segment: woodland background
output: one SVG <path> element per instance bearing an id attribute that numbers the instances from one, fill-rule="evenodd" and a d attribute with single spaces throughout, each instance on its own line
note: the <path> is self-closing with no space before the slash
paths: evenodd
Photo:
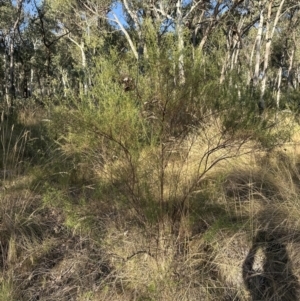
<path id="1" fill-rule="evenodd" d="M 0 0 L 0 301 L 41 300 L 225 300 L 299 300 L 300 250 L 300 151 L 299 147 L 300 61 L 300 3 L 295 0 L 237 0 L 233 1 L 133 0 Z"/>

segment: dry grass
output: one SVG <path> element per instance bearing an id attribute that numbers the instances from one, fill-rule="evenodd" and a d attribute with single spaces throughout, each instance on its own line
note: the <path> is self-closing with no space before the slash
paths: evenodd
<path id="1" fill-rule="evenodd" d="M 233 140 L 223 135 L 218 122 L 214 121 L 184 141 L 170 142 L 165 153 L 163 187 L 163 197 L 161 193 L 161 151 L 155 148 L 144 149 L 135 162 L 135 182 L 131 173 L 132 169 L 123 156 L 105 162 L 95 150 L 92 162 L 77 163 L 76 176 L 71 186 L 60 185 L 56 173 L 41 190 L 32 189 L 32 175 L 16 175 L 10 183 L 1 190 L 0 209 L 1 260 L 0 265 L 0 299 L 4 301 L 17 300 L 76 300 L 81 301 L 116 300 L 179 300 L 225 300 L 285 300 L 296 301 L 299 287 L 300 267 L 299 253 L 300 241 L 300 196 L 300 149 L 298 145 L 300 138 L 296 130 L 290 143 L 267 152 L 260 151 L 255 143 Z M 174 216 L 174 209 L 184 199 L 184 211 Z M 161 197 L 167 205 L 164 212 L 159 209 Z M 77 180 L 82 186 L 74 186 Z"/>

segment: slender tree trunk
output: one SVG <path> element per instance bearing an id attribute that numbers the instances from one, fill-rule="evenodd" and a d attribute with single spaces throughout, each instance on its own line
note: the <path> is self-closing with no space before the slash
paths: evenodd
<path id="1" fill-rule="evenodd" d="M 84 42 L 82 42 L 81 45 L 80 49 L 81 51 L 82 60 L 83 76 L 83 89 L 84 95 L 87 95 L 88 90 L 87 75 L 87 64 L 86 57 L 84 49 Z"/>
<path id="2" fill-rule="evenodd" d="M 81 62 L 83 73 L 83 78 L 82 83 L 83 91 L 84 95 L 86 95 L 88 91 L 87 76 L 87 62 L 85 53 L 84 49 L 85 45 L 83 41 L 82 40 L 80 44 L 76 41 L 69 35 L 68 38 L 80 49 L 81 55 Z"/>
<path id="3" fill-rule="evenodd" d="M 291 53 L 289 56 L 289 64 L 287 72 L 287 87 L 288 89 L 293 88 L 295 88 L 293 82 L 292 70 L 293 70 L 294 61 L 296 49 L 296 35 L 295 30 L 293 30 L 292 37 L 293 45 Z"/>
<path id="4" fill-rule="evenodd" d="M 247 56 L 247 52 L 246 55 L 247 59 L 248 57 L 249 65 L 248 63 L 249 69 L 247 83 L 247 84 L 249 87 L 252 81 L 252 85 L 254 85 L 253 81 L 254 77 L 253 68 L 253 59 L 256 47 L 256 43 L 254 43 L 254 44 L 251 51 L 250 57 Z"/>
<path id="5" fill-rule="evenodd" d="M 10 73 L 9 71 L 10 77 L 10 91 L 9 89 L 10 97 L 10 102 L 12 106 L 13 104 L 13 99 L 15 99 L 15 77 L 14 60 L 14 37 L 11 37 L 10 46 L 10 62 L 9 67 Z"/>
<path id="6" fill-rule="evenodd" d="M 264 97 L 266 88 L 267 78 L 268 65 L 270 52 L 271 46 L 271 35 L 270 31 L 271 15 L 272 10 L 273 0 L 269 2 L 268 7 L 265 35 L 266 43 L 264 59 L 264 63 L 262 72 L 261 91 L 260 97 L 260 101 L 259 105 L 261 109 L 265 109 L 265 104 Z"/>
<path id="7" fill-rule="evenodd" d="M 6 54 L 5 52 L 3 56 L 4 66 L 4 71 L 5 69 L 4 76 L 4 86 L 5 100 L 8 107 L 10 106 L 9 95 L 9 77 L 8 72 L 6 72 L 8 69 L 8 59 Z"/>
<path id="8" fill-rule="evenodd" d="M 61 66 L 60 70 L 61 78 L 63 86 L 63 92 L 65 98 L 67 96 L 67 92 L 69 87 L 68 86 L 68 78 L 67 73 Z"/>
<path id="9" fill-rule="evenodd" d="M 10 47 L 9 51 L 10 55 L 9 69 L 10 79 L 10 86 L 9 93 L 10 97 L 9 106 L 13 107 L 13 103 L 16 96 L 15 81 L 15 63 L 14 58 L 15 54 L 14 53 L 15 43 L 16 31 L 19 25 L 21 17 L 22 6 L 23 4 L 23 0 L 18 0 L 17 3 L 17 16 L 13 26 L 12 31 L 10 38 Z"/>
<path id="10" fill-rule="evenodd" d="M 126 39 L 129 44 L 130 47 L 136 59 L 138 60 L 139 57 L 138 52 L 130 36 L 127 31 L 124 27 L 123 25 L 115 14 L 113 14 L 114 18 L 114 20 L 113 21 L 119 25 L 121 30 L 125 36 Z"/>
<path id="11" fill-rule="evenodd" d="M 268 70 L 269 60 L 271 48 L 272 40 L 281 12 L 285 0 L 282 0 L 277 11 L 275 19 L 273 25 L 272 30 L 272 32 L 270 27 L 271 20 L 271 16 L 273 3 L 274 1 L 273 0 L 269 2 L 268 7 L 267 21 L 266 32 L 266 43 L 264 60 L 263 73 L 262 71 L 263 76 L 261 84 L 261 86 L 260 105 L 264 108 L 265 104 L 264 103 L 264 97 L 266 89 L 266 85 L 268 76 Z M 281 77 L 279 81 L 281 85 Z M 280 97 L 280 93 L 279 92 L 278 97 Z M 279 106 L 279 101 L 278 103 L 278 108 Z M 280 89 L 277 90 L 280 91 Z M 282 69 L 281 72 L 282 74 Z"/>
<path id="12" fill-rule="evenodd" d="M 33 86 L 34 74 L 34 70 L 31 65 L 30 70 L 30 82 L 29 86 L 30 96 L 32 96 L 33 90 Z"/>
<path id="13" fill-rule="evenodd" d="M 224 60 L 222 67 L 220 79 L 220 84 L 221 84 L 225 81 L 225 77 L 228 66 L 228 62 L 230 61 L 230 55 L 231 57 L 230 51 L 231 53 L 230 46 L 230 38 L 228 33 L 226 40 L 227 51 Z"/>
<path id="14" fill-rule="evenodd" d="M 260 13 L 259 23 L 258 28 L 256 39 L 255 54 L 255 65 L 254 69 L 253 86 L 255 93 L 257 90 L 261 74 L 260 71 L 261 50 L 262 41 L 262 37 L 264 24 L 264 10 L 263 6 L 262 1 L 259 1 Z M 258 104 L 260 113 L 262 113 L 265 107 L 265 103 L 260 100 Z"/>
<path id="15" fill-rule="evenodd" d="M 281 90 L 282 74 L 282 66 L 280 66 L 278 72 L 278 79 L 277 83 L 276 96 L 276 106 L 278 110 L 279 108 L 280 102 Z"/>
<path id="16" fill-rule="evenodd" d="M 179 81 L 179 85 L 183 85 L 185 82 L 184 60 L 183 49 L 184 51 L 184 46 L 183 27 L 183 23 L 181 7 L 182 5 L 181 0 L 178 0 L 177 3 L 177 22 L 176 26 L 177 28 L 178 48 L 179 55 L 178 62 Z"/>
<path id="17" fill-rule="evenodd" d="M 202 11 L 197 21 L 197 25 L 196 25 L 194 30 L 193 31 L 192 36 L 193 48 L 196 48 L 196 38 L 198 34 L 200 27 L 199 23 L 200 24 L 201 24 L 203 20 L 205 14 L 205 10 L 202 10 Z"/>
<path id="18" fill-rule="evenodd" d="M 260 73 L 260 66 L 261 52 L 262 36 L 263 32 L 264 14 L 264 9 L 261 8 L 260 13 L 260 17 L 257 34 L 256 38 L 255 49 L 255 65 L 254 69 L 253 86 L 256 88 L 258 86 Z M 261 7 L 261 2 L 260 0 L 259 6 Z"/>

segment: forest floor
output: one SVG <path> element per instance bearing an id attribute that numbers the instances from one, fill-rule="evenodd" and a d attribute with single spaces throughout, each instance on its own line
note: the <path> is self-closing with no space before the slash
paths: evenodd
<path id="1" fill-rule="evenodd" d="M 43 129 L 50 123 L 42 109 L 20 112 L 14 122 L 1 119 L 0 134 L 1 155 L 0 188 L 0 301 L 62 300 L 90 301 L 103 300 L 175 301 L 192 300 L 285 300 L 294 301 L 299 300 L 300 276 L 300 133 L 298 124 L 294 124 L 290 141 L 269 151 L 257 149 L 251 141 L 236 149 L 231 148 L 232 154 L 226 153 L 226 158 L 199 178 L 191 194 L 184 191 L 193 180 L 194 172 L 207 146 L 200 138 L 194 139 L 187 138 L 174 153 L 165 170 L 164 195 L 153 193 L 157 187 L 150 169 L 153 164 L 153 151 L 144 150 L 142 167 L 149 185 L 139 194 L 146 200 L 148 195 L 152 204 L 145 204 L 124 184 L 131 175 L 118 157 L 107 166 L 99 159 L 92 163 L 67 160 L 59 150 L 60 142 L 52 143 Z M 170 200 L 175 198 L 184 199 L 184 210 L 169 216 L 156 209 L 161 206 L 161 199 Z M 112 175 L 117 169 L 121 175 L 117 180 Z M 166 205 L 171 212 L 172 203 Z"/>

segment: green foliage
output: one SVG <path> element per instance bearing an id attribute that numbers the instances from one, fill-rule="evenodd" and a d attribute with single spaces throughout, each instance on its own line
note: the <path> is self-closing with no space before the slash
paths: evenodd
<path id="1" fill-rule="evenodd" d="M 290 110 L 290 114 L 293 115 L 293 111 L 294 112 L 298 115 L 300 111 L 300 103 L 299 99 L 300 95 L 299 90 L 293 89 L 288 88 L 282 96 L 282 100 L 280 103 L 280 108 L 284 110 Z"/>
<path id="2" fill-rule="evenodd" d="M 87 185 L 101 181 L 110 188 L 114 196 L 121 203 L 131 204 L 141 217 L 151 222 L 184 210 L 184 203 L 187 196 L 178 197 L 176 190 L 183 185 L 178 178 L 171 188 L 175 191 L 166 193 L 170 186 L 166 171 L 167 167 L 173 159 L 172 154 L 188 136 L 195 133 L 199 129 L 204 131 L 211 119 L 220 120 L 220 135 L 226 142 L 237 141 L 242 144 L 251 140 L 256 141 L 264 147 L 271 148 L 288 137 L 287 129 L 274 128 L 271 118 L 259 116 L 256 102 L 251 99 L 251 91 L 242 88 L 242 84 L 232 85 L 232 82 L 238 81 L 239 75 L 232 72 L 231 79 L 220 86 L 218 75 L 220 70 L 215 58 L 223 54 L 221 48 L 213 43 L 212 52 L 213 56 L 203 58 L 203 54 L 192 53 L 192 48 L 187 46 L 184 50 L 185 63 L 185 84 L 179 84 L 178 65 L 180 54 L 174 42 L 174 35 L 169 33 L 159 37 L 159 30 L 148 19 L 143 26 L 147 51 L 141 62 L 136 62 L 130 54 L 120 54 L 115 50 L 94 60 L 94 68 L 89 71 L 93 76 L 93 85 L 85 96 L 71 98 L 63 104 L 53 108 L 51 122 L 48 128 L 50 135 L 56 138 L 65 166 L 65 170 L 56 170 L 56 175 L 66 171 L 66 184 Z M 192 192 L 195 184 L 191 184 L 186 190 L 188 194 Z M 220 32 L 215 38 L 216 44 L 222 36 Z M 194 176 L 197 183 L 197 177 L 203 177 L 199 172 Z M 70 223 L 77 219 L 70 216 Z M 188 60 L 194 54 L 194 61 Z"/>
<path id="3" fill-rule="evenodd" d="M 176 24 L 164 33 L 158 15 L 154 16 L 146 1 L 128 1 L 130 9 L 143 7 L 138 13 L 141 27 L 135 26 L 129 14 L 127 31 L 135 47 L 144 49 L 137 60 L 130 48 L 128 37 L 106 22 L 108 1 L 43 1 L 37 16 L 22 24 L 16 38 L 15 53 L 16 86 L 22 94 L 22 80 L 32 81 L 34 96 L 28 100 L 15 99 L 13 115 L 2 115 L 0 126 L 0 196 L 1 272 L 0 299 L 6 301 L 32 299 L 67 300 L 74 298 L 80 300 L 247 300 L 248 296 L 242 281 L 243 259 L 252 237 L 263 229 L 271 238 L 273 230 L 284 225 L 288 229 L 282 235 L 290 248 L 297 233 L 299 214 L 299 160 L 296 147 L 292 146 L 294 156 L 288 154 L 288 144 L 282 152 L 273 149 L 291 138 L 293 115 L 279 112 L 282 108 L 297 112 L 299 93 L 283 81 L 280 109 L 275 108 L 275 76 L 283 48 L 282 39 L 278 37 L 271 59 L 269 79 L 264 96 L 266 110 L 260 115 L 257 105 L 260 99 L 260 79 L 255 91 L 247 84 L 253 68 L 245 63 L 256 38 L 256 28 L 240 37 L 235 31 L 235 24 L 240 24 L 240 10 L 216 18 L 202 51 L 192 45 L 191 38 L 195 23 L 205 8 L 195 6 L 190 15 L 191 24 Z M 13 19 L 12 6 L 0 6 L 1 12 L 8 13 L 0 21 L 1 28 L 11 28 Z M 1 52 L 0 76 L 9 80 L 9 56 Z M 199 44 L 209 23 L 204 15 L 194 44 Z M 171 17 L 176 20 L 177 8 L 169 1 Z M 288 213 L 280 220 L 276 213 L 277 208 Z M 179 46 L 180 32 L 181 28 L 184 47 Z M 184 15 L 191 6 L 187 5 L 181 10 Z M 4 92 L 7 85 L 0 80 Z M 249 21 L 244 14 L 245 24 Z"/>
<path id="4" fill-rule="evenodd" d="M 45 191 L 43 194 L 43 198 L 42 201 L 44 206 L 48 206 L 53 207 L 51 206 L 57 207 L 61 207 L 63 208 L 66 204 L 66 197 L 64 193 L 59 189 L 56 189 L 53 187 L 49 185 L 51 184 L 45 183 L 44 187 Z"/>
<path id="5" fill-rule="evenodd" d="M 233 220 L 230 216 L 224 215 L 216 219 L 209 229 L 205 232 L 205 234 L 203 238 L 207 243 L 213 243 L 217 242 L 218 234 L 225 232 L 228 234 L 231 233 L 231 236 L 232 235 L 239 232 L 242 227 L 243 229 L 244 225 L 241 221 Z"/>
<path id="6" fill-rule="evenodd" d="M 16 125 L 8 119 L 5 120 L 3 111 L 0 117 L 0 154 L 1 158 L 0 165 L 1 172 L 3 175 L 4 183 L 7 178 L 11 178 L 11 176 L 22 173 L 22 169 L 24 168 L 24 155 L 27 143 L 30 137 L 30 132 L 25 129 L 21 129 Z"/>
<path id="7" fill-rule="evenodd" d="M 14 291 L 13 285 L 10 280 L 3 280 L 1 281 L 0 290 L 0 300 L 5 301 L 13 301 L 17 300 L 14 296 Z"/>

